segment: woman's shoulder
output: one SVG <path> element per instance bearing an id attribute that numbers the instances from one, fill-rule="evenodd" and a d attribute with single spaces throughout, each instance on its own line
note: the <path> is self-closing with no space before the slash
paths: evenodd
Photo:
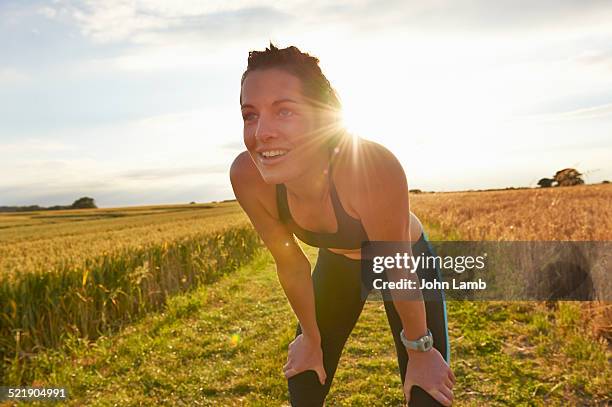
<path id="1" fill-rule="evenodd" d="M 349 215 L 358 218 L 359 208 L 364 206 L 364 202 L 368 202 L 372 195 L 389 194 L 391 189 L 400 189 L 402 183 L 406 187 L 406 180 L 403 168 L 393 153 L 382 145 L 373 141 L 354 138 L 350 140 L 345 140 L 336 147 L 334 161 L 334 182 L 340 198 Z"/>
<path id="2" fill-rule="evenodd" d="M 370 180 L 382 177 L 385 174 L 389 175 L 397 172 L 402 167 L 395 155 L 386 147 L 376 142 L 355 137 L 345 138 L 335 149 L 334 166 L 335 170 L 339 178 L 358 184 L 366 180 Z"/>
<path id="3" fill-rule="evenodd" d="M 275 195 L 276 197 L 275 185 L 267 184 L 264 180 L 248 152 L 243 150 L 234 160 L 230 168 L 230 179 L 236 196 L 239 201 L 242 199 L 251 199 L 259 201 L 271 215 L 277 218 L 276 210 Z"/>
<path id="4" fill-rule="evenodd" d="M 230 170 L 230 177 L 232 182 L 243 183 L 247 184 L 255 180 L 258 173 L 257 169 L 250 156 L 248 151 L 243 151 L 235 158 L 231 165 Z"/>

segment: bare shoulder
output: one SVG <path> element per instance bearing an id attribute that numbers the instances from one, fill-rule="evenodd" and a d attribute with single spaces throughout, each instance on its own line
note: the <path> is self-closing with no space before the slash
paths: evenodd
<path id="1" fill-rule="evenodd" d="M 235 158 L 230 168 L 230 178 L 236 197 L 243 207 L 250 201 L 256 201 L 262 205 L 266 212 L 276 219 L 278 218 L 275 200 L 275 185 L 266 184 L 248 152 L 244 151 Z"/>
<path id="2" fill-rule="evenodd" d="M 335 178 L 339 184 L 339 188 L 345 191 L 350 198 L 351 206 L 356 205 L 358 200 L 370 192 L 380 193 L 387 189 L 407 189 L 407 181 L 402 165 L 393 153 L 381 144 L 367 140 L 353 140 L 344 141 L 337 151 L 335 168 L 336 174 Z"/>
<path id="3" fill-rule="evenodd" d="M 247 151 L 242 151 L 234 160 L 230 168 L 230 177 L 233 184 L 243 187 L 248 185 L 257 178 L 258 171 L 253 162 L 250 156 Z"/>
<path id="4" fill-rule="evenodd" d="M 230 177 L 235 196 L 256 230 L 272 254 L 278 267 L 294 270 L 299 266 L 308 265 L 308 261 L 291 234 L 279 220 L 275 200 L 275 186 L 265 183 L 247 151 L 236 157 L 230 169 Z"/>
<path id="5" fill-rule="evenodd" d="M 359 174 L 369 178 L 373 177 L 379 177 L 385 175 L 393 175 L 397 176 L 399 171 L 403 172 L 400 162 L 392 152 L 381 144 L 371 141 L 365 141 L 360 152 L 360 159 L 361 163 L 358 167 Z"/>
<path id="6" fill-rule="evenodd" d="M 391 151 L 382 145 L 373 141 L 360 139 L 351 139 L 343 142 L 338 148 L 335 159 L 335 168 L 338 173 L 342 173 L 343 177 L 368 177 L 375 176 L 382 171 L 396 171 L 402 167 L 399 161 Z"/>

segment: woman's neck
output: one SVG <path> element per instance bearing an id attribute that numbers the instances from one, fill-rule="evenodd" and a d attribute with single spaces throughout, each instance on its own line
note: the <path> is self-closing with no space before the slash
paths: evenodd
<path id="1" fill-rule="evenodd" d="M 285 183 L 288 193 L 292 195 L 295 199 L 301 202 L 320 202 L 324 201 L 328 194 L 329 188 L 329 181 L 330 177 L 328 173 L 330 166 L 330 160 L 327 156 L 322 159 L 313 165 L 308 170 L 298 177 Z"/>

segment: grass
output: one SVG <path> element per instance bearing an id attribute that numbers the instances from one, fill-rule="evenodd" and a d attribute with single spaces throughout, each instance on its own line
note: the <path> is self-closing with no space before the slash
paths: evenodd
<path id="1" fill-rule="evenodd" d="M 281 372 L 297 322 L 276 278 L 272 258 L 262 250 L 252 262 L 211 284 L 169 298 L 161 311 L 147 312 L 115 333 L 108 333 L 94 341 L 68 333 L 59 348 L 43 350 L 32 355 L 32 386 L 67 386 L 70 390 L 70 405 L 287 405 L 286 383 Z M 608 304 L 595 305 L 585 310 L 585 303 L 485 302 L 448 302 L 452 366 L 458 378 L 455 393 L 457 406 L 523 405 L 528 406 L 603 405 L 612 402 L 612 354 L 604 336 L 594 335 L 593 324 L 602 332 L 609 332 Z M 134 253 L 148 245 L 163 247 L 206 231 L 244 224 L 247 219 L 235 202 L 208 205 L 126 208 L 71 212 L 20 213 L 0 216 L 0 275 L 4 278 L 33 271 L 42 273 L 59 265 L 77 267 L 95 256 L 114 256 L 119 250 Z M 519 240 L 558 239 L 585 240 L 610 240 L 611 189 L 607 185 L 543 190 L 413 195 L 413 209 L 427 225 L 430 240 L 485 239 Z M 348 341 L 328 399 L 328 405 L 399 406 L 403 399 L 392 340 L 381 303 L 369 302 Z M 313 261 L 317 251 L 307 247 L 307 253 Z"/>
<path id="2" fill-rule="evenodd" d="M 66 249 L 52 258 L 56 263 L 49 261 L 47 267 L 33 267 L 18 273 L 0 273 L 0 383 L 16 385 L 30 382 L 31 355 L 42 350 L 57 347 L 70 335 L 94 339 L 136 319 L 146 313 L 162 308 L 167 297 L 213 281 L 221 274 L 227 272 L 248 261 L 253 253 L 260 245 L 259 238 L 253 229 L 240 219 L 245 216 L 232 207 L 225 204 L 187 207 L 185 217 L 176 217 L 176 207 L 160 207 L 157 215 L 146 214 L 153 208 L 115 210 L 134 219 L 115 225 L 112 220 L 99 221 L 98 217 L 103 210 L 93 210 L 88 216 L 97 217 L 82 227 L 86 222 L 65 221 L 63 213 L 57 214 L 61 226 L 57 231 L 48 225 L 42 226 L 50 235 L 31 241 Z M 20 256 L 43 261 L 50 251 L 40 247 L 28 256 L 26 252 Z M 24 235 L 32 232 L 28 226 L 14 226 L 13 233 Z M 116 245 L 116 249 L 108 253 L 100 243 L 106 241 Z M 0 240 L 0 271 L 4 267 L 2 249 L 7 250 Z M 4 260 L 21 263 L 18 255 L 7 255 Z M 8 251 L 20 246 L 20 241 L 8 244 Z M 36 213 L 28 213 L 22 217 L 37 217 Z M 89 236 L 96 235 L 97 243 Z M 79 243 L 73 246 L 68 239 Z M 66 211 L 76 216 L 76 211 Z M 167 230 L 157 236 L 160 230 Z"/>
<path id="3" fill-rule="evenodd" d="M 63 349 L 41 353 L 37 357 L 36 385 L 69 386 L 71 396 L 68 405 L 194 405 L 207 406 L 228 405 L 277 406 L 288 405 L 286 383 L 282 373 L 287 347 L 293 336 L 296 322 L 276 277 L 273 261 L 267 252 L 261 251 L 251 263 L 222 278 L 216 283 L 170 299 L 164 312 L 150 314 L 115 335 L 90 342 L 75 338 L 68 339 Z M 612 389 L 610 355 L 605 342 L 585 334 L 579 304 L 571 303 L 541 304 L 537 303 L 467 302 L 448 302 L 451 345 L 451 364 L 458 378 L 455 392 L 456 406 L 481 406 L 512 405 L 537 406 L 596 405 L 612 399 L 608 389 Z M 400 406 L 403 400 L 392 340 L 381 302 L 368 302 L 345 348 L 328 400 L 328 405 L 375 406 Z M 307 247 L 307 253 L 313 261 L 316 250 Z"/>

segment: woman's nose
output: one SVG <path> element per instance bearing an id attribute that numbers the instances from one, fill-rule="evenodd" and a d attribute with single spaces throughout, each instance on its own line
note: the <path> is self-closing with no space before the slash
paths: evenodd
<path id="1" fill-rule="evenodd" d="M 276 137 L 276 130 L 275 130 L 272 122 L 268 119 L 260 117 L 257 124 L 256 134 L 255 135 L 258 140 L 265 142 L 275 137 Z"/>

